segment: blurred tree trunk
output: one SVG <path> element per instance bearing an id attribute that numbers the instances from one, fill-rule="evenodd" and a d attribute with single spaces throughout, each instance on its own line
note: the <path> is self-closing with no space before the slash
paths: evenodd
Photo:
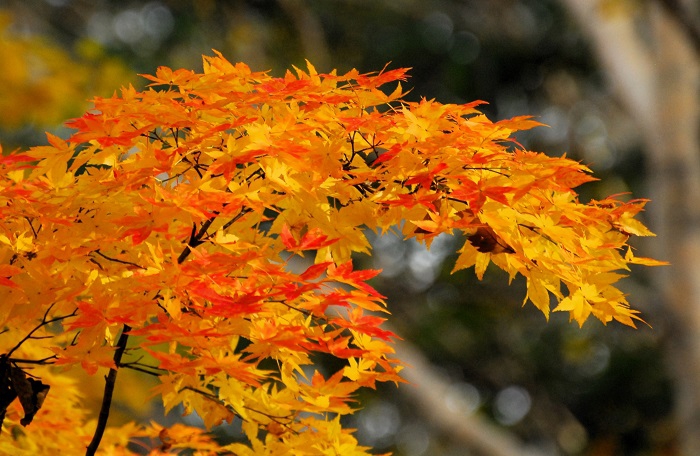
<path id="1" fill-rule="evenodd" d="M 603 3 L 589 0 L 562 0 L 587 33 L 609 81 L 637 124 L 644 144 L 649 176 L 649 195 L 654 201 L 649 207 L 652 216 L 651 227 L 659 236 L 653 243 L 656 257 L 670 261 L 672 266 L 655 270 L 653 280 L 662 301 L 661 311 L 668 315 L 669 326 L 666 348 L 675 384 L 676 414 L 680 447 L 685 455 L 700 455 L 700 323 L 700 97 L 700 69 L 697 37 L 688 26 L 687 18 L 693 14 L 684 10 L 681 2 L 664 0 L 631 6 L 618 10 L 603 7 Z"/>
<path id="2" fill-rule="evenodd" d="M 410 383 L 401 387 L 401 392 L 412 400 L 434 428 L 438 429 L 453 440 L 476 454 L 492 456 L 544 456 L 535 446 L 527 446 L 512 433 L 507 430 L 490 423 L 478 414 L 465 414 L 462 410 L 446 407 L 446 393 L 451 385 L 450 381 L 441 374 L 420 351 L 407 342 L 396 340 L 395 346 L 398 357 L 407 366 L 401 375 Z"/>

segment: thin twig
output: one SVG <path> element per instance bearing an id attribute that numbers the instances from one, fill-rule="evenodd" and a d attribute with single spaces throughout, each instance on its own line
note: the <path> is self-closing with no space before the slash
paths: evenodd
<path id="1" fill-rule="evenodd" d="M 229 404 L 227 404 L 220 399 L 214 394 L 208 391 L 204 391 L 190 386 L 185 386 L 179 390 L 183 391 L 187 390 L 196 393 L 224 407 L 233 413 L 238 414 L 234 408 Z M 284 426 L 286 426 L 293 421 L 293 414 L 284 416 L 282 415 L 273 415 L 259 410 L 243 404 L 243 408 L 244 408 L 252 412 L 260 414 Z"/>
<path id="2" fill-rule="evenodd" d="M 110 261 L 132 266 L 145 270 L 146 268 L 142 266 L 135 263 L 108 256 L 103 253 L 98 249 L 97 249 L 93 251 L 93 252 L 105 259 Z"/>
<path id="3" fill-rule="evenodd" d="M 59 358 L 55 354 L 41 359 L 34 360 L 30 359 L 12 358 L 7 358 L 8 361 L 15 364 L 19 363 L 24 364 L 40 364 L 38 365 L 54 364 L 51 360 Z"/>
<path id="4" fill-rule="evenodd" d="M 37 339 L 41 337 L 33 337 L 34 333 L 41 328 L 51 323 L 65 319 L 76 315 L 77 309 L 70 314 L 65 315 L 52 318 L 47 320 L 48 314 L 55 304 L 56 303 L 52 303 L 47 309 L 44 314 L 40 323 L 34 328 L 11 349 L 4 355 L 9 358 L 13 352 L 20 348 L 23 343 L 29 339 Z"/>
<path id="5" fill-rule="evenodd" d="M 158 370 L 164 372 L 168 372 L 167 370 L 163 369 L 157 367 L 139 363 L 140 362 L 131 362 L 129 363 L 123 363 L 120 367 L 126 368 L 141 372 L 150 375 L 155 376 L 159 376 L 163 374 L 154 371 Z"/>

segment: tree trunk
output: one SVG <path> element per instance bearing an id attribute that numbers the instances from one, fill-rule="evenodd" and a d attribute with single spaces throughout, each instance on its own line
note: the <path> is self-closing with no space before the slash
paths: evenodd
<path id="1" fill-rule="evenodd" d="M 407 366 L 401 375 L 410 383 L 401 387 L 400 391 L 407 396 L 415 403 L 432 426 L 448 435 L 456 442 L 460 442 L 464 447 L 481 455 L 496 456 L 543 456 L 543 453 L 533 446 L 528 447 L 510 432 L 489 423 L 478 414 L 469 415 L 460 410 L 455 410 L 446 406 L 446 393 L 450 386 L 450 382 L 439 374 L 438 370 L 428 361 L 422 353 L 406 342 L 396 340 L 395 345 L 398 357 Z"/>
<path id="2" fill-rule="evenodd" d="M 651 227 L 659 236 L 653 243 L 655 257 L 670 261 L 672 266 L 654 270 L 653 283 L 659 294 L 670 325 L 666 349 L 675 383 L 676 414 L 680 445 L 684 455 L 700 455 L 700 325 L 700 137 L 700 66 L 692 38 L 682 26 L 681 22 L 658 2 L 619 13 L 604 12 L 599 3 L 588 0 L 562 0 L 579 22 L 590 38 L 602 66 L 615 90 L 637 123 L 644 143 L 649 169 L 649 195 L 653 201 L 648 207 L 652 216 Z"/>

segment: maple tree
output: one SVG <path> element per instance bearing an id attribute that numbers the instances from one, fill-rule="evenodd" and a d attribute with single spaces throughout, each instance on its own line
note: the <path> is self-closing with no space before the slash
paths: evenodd
<path id="1" fill-rule="evenodd" d="M 339 420 L 356 409 L 355 391 L 382 382 L 400 382 L 401 362 L 393 357 L 392 332 L 382 328 L 385 299 L 366 282 L 380 271 L 353 269 L 352 253 L 370 251 L 364 230 L 395 230 L 429 244 L 440 233 L 462 232 L 465 237 L 453 270 L 473 267 L 480 279 L 491 262 L 513 277 L 525 276 L 528 300 L 548 317 L 551 310 L 566 312 L 581 326 L 590 316 L 631 326 L 641 319 L 615 284 L 631 264 L 658 265 L 663 263 L 634 255 L 628 238 L 653 235 L 636 217 L 647 201 L 612 198 L 582 204 L 573 188 L 593 179 L 587 167 L 573 160 L 523 150 L 512 133 L 540 125 L 527 116 L 492 122 L 476 109 L 480 102 L 450 106 L 430 100 L 404 102 L 405 68 L 374 73 L 318 74 L 311 64 L 278 78 L 217 56 L 205 57 L 203 73 L 160 67 L 144 92 L 127 86 L 110 98 L 94 98 L 94 109 L 67 124 L 76 130 L 67 141 L 48 133 L 48 144 L 0 158 L 0 321 L 0 411 L 4 427 L 0 450 L 9 453 L 66 451 L 128 455 L 135 438 L 154 455 L 191 449 L 206 454 L 368 454 Z M 180 424 L 167 428 L 157 424 L 107 427 L 113 388 L 121 369 L 134 370 L 160 380 L 154 391 L 167 411 L 182 404 L 186 413 L 197 412 L 208 428 L 240 417 L 246 443 L 219 444 L 204 431 Z M 97 423 L 82 409 L 79 385 L 62 373 L 78 367 L 90 374 L 107 371 L 103 403 Z M 345 360 L 339 371 L 326 373 L 318 366 L 319 355 Z M 388 92 L 379 88 L 396 82 Z"/>

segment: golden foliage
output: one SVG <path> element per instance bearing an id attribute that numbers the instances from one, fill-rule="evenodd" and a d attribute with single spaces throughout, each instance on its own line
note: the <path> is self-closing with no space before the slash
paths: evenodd
<path id="1" fill-rule="evenodd" d="M 158 376 L 160 383 L 155 389 L 167 410 L 181 404 L 187 413 L 197 412 L 208 427 L 240 417 L 247 442 L 220 448 L 204 434 L 180 427 L 108 429 L 105 448 L 126 453 L 124 437 L 149 436 L 154 455 L 176 448 L 261 455 L 368 454 L 338 420 L 354 410 L 353 392 L 380 382 L 400 382 L 400 366 L 377 311 L 386 312 L 384 298 L 366 282 L 379 271 L 354 270 L 351 253 L 370 251 L 363 229 L 388 230 L 400 225 L 404 235 L 429 243 L 438 234 L 459 231 L 467 235 L 454 270 L 473 267 L 480 278 L 490 263 L 527 280 L 527 298 L 543 312 L 565 311 L 581 325 L 591 314 L 604 323 L 615 320 L 632 327 L 639 318 L 615 285 L 630 263 L 656 265 L 653 260 L 634 257 L 627 244 L 629 236 L 652 234 L 634 218 L 647 201 L 612 199 L 581 204 L 573 188 L 592 179 L 588 168 L 574 161 L 526 151 L 512 141 L 512 132 L 539 125 L 526 116 L 494 123 L 476 109 L 479 103 L 444 105 L 433 101 L 405 102 L 400 83 L 387 93 L 379 87 L 405 79 L 405 69 L 374 73 L 318 74 L 312 65 L 275 78 L 217 56 L 204 58 L 204 73 L 159 68 L 146 91 L 128 87 L 110 98 L 95 98 L 95 108 L 68 124 L 77 130 L 66 142 L 49 134 L 49 145 L 2 158 L 0 165 L 0 294 L 3 335 L 0 350 L 14 366 L 44 365 L 33 372 L 53 387 L 46 404 L 28 429 L 17 429 L 18 414 L 9 410 L 4 425 L 22 435 L 1 445 L 37 445 L 51 433 L 61 406 L 75 413 L 74 386 L 57 383 L 45 365 L 78 366 L 91 373 L 101 368 L 130 368 Z M 346 360 L 342 369 L 325 375 L 310 368 L 315 352 Z M 114 366 L 114 342 L 124 328 L 140 341 Z M 290 267 L 290 259 L 311 253 L 313 262 L 300 270 Z M 82 436 L 86 425 L 76 415 L 72 428 Z M 76 437 L 73 448 L 86 444 Z"/>

